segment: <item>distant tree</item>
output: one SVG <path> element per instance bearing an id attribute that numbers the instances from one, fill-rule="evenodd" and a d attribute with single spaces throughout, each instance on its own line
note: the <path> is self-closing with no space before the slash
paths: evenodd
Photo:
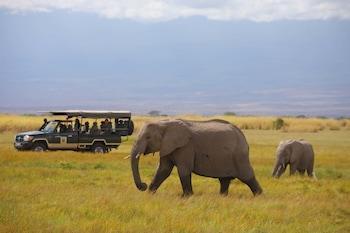
<path id="1" fill-rule="evenodd" d="M 276 130 L 280 130 L 285 124 L 284 120 L 281 118 L 277 118 L 273 123 L 273 128 Z"/>
<path id="2" fill-rule="evenodd" d="M 318 116 L 315 118 L 324 119 L 328 119 L 328 117 L 324 116 Z"/>
<path id="3" fill-rule="evenodd" d="M 160 111 L 156 110 L 151 110 L 153 111 L 148 112 L 148 115 L 153 116 L 160 116 Z"/>
<path id="4" fill-rule="evenodd" d="M 296 118 L 308 118 L 304 115 L 297 115 Z"/>
<path id="5" fill-rule="evenodd" d="M 228 111 L 223 113 L 225 114 L 223 115 L 228 116 L 236 116 L 236 113 L 231 111 Z"/>
<path id="6" fill-rule="evenodd" d="M 342 116 L 340 116 L 335 119 L 339 120 L 343 120 L 350 119 L 350 117 Z"/>

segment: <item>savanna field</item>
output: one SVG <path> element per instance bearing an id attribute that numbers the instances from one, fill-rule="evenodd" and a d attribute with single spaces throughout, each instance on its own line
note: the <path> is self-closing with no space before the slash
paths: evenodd
<path id="1" fill-rule="evenodd" d="M 247 186 L 236 180 L 232 183 L 227 197 L 219 196 L 219 180 L 192 175 L 194 195 L 189 198 L 181 198 L 182 191 L 176 168 L 155 194 L 138 191 L 133 182 L 129 160 L 123 158 L 130 154 L 130 149 L 139 129 L 145 121 L 162 119 L 138 116 L 134 117 L 136 132 L 116 150 L 105 155 L 67 151 L 45 152 L 41 153 L 27 152 L 17 152 L 12 145 L 14 135 L 18 132 L 36 129 L 41 125 L 43 117 L 33 116 L 0 115 L 0 232 L 131 232 L 185 232 L 213 233 L 240 232 L 262 233 L 279 232 L 350 232 L 350 120 L 343 120 L 308 118 L 283 118 L 285 125 L 278 130 L 273 129 L 276 117 L 249 117 L 223 116 L 209 117 L 225 119 L 239 126 L 245 134 L 250 146 L 250 159 L 258 180 L 264 191 L 263 195 L 254 198 Z M 278 180 L 270 177 L 275 160 L 275 150 L 280 140 L 289 138 L 306 139 L 313 144 L 315 152 L 315 172 L 318 180 L 298 176 L 288 177 L 289 170 Z M 149 184 L 156 169 L 159 157 L 157 155 L 141 157 L 140 170 L 143 181 Z M 200 120 L 209 118 L 197 116 L 177 116 L 181 118 Z"/>

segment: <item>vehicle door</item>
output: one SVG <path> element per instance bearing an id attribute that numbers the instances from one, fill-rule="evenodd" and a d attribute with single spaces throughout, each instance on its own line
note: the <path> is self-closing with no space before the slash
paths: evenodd
<path id="1" fill-rule="evenodd" d="M 49 144 L 49 148 L 52 149 L 70 149 L 74 150 L 78 148 L 79 136 L 79 132 L 77 131 L 61 131 L 57 130 L 50 135 Z"/>

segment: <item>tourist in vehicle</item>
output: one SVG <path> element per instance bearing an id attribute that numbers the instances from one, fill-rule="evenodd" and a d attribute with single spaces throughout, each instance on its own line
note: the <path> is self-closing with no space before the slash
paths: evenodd
<path id="1" fill-rule="evenodd" d="M 59 128 L 59 132 L 62 133 L 66 132 L 67 130 L 67 129 L 66 125 L 65 125 L 61 123 L 60 122 Z"/>
<path id="2" fill-rule="evenodd" d="M 93 134 L 97 134 L 98 132 L 98 126 L 96 121 L 95 121 L 92 126 L 90 130 L 90 133 Z"/>
<path id="3" fill-rule="evenodd" d="M 69 124 L 67 128 L 67 132 L 72 132 L 73 130 L 72 124 Z"/>
<path id="4" fill-rule="evenodd" d="M 81 124 L 80 123 L 79 119 L 75 119 L 74 130 L 75 131 L 79 131 L 80 129 Z"/>
<path id="5" fill-rule="evenodd" d="M 112 122 L 111 122 L 107 119 L 105 119 L 104 124 L 104 131 L 107 132 L 112 132 Z"/>
<path id="6" fill-rule="evenodd" d="M 110 120 L 108 123 L 108 129 L 111 133 L 112 131 L 112 122 Z"/>
<path id="7" fill-rule="evenodd" d="M 45 128 L 48 123 L 48 122 L 47 118 L 44 118 L 43 122 L 44 120 L 44 122 L 42 126 L 40 127 L 39 131 L 41 131 Z"/>
<path id="8" fill-rule="evenodd" d="M 89 123 L 87 120 L 84 124 L 84 132 L 87 133 L 89 132 Z"/>
<path id="9" fill-rule="evenodd" d="M 104 131 L 105 129 L 105 121 L 101 121 L 100 127 L 101 131 Z"/>

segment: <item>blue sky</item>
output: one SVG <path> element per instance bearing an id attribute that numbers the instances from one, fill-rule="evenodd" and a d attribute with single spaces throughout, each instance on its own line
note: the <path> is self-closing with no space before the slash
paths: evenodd
<path id="1" fill-rule="evenodd" d="M 249 5 L 241 1 L 101 1 L 24 1 L 0 1 L 0 111 L 28 111 L 69 108 L 112 109 L 124 109 L 143 114 L 156 108 L 164 113 L 191 113 L 212 114 L 232 111 L 243 114 L 285 115 L 289 114 L 324 115 L 331 116 L 350 115 L 350 7 L 346 1 L 294 1 L 281 1 L 271 5 L 271 1 L 251 1 Z"/>

